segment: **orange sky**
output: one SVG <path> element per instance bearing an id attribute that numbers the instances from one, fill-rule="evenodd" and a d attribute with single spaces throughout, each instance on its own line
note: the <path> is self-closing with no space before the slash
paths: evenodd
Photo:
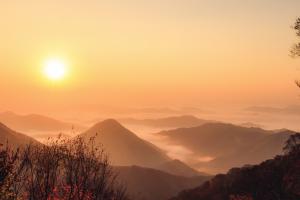
<path id="1" fill-rule="evenodd" d="M 198 107 L 213 106 L 284 105 L 296 104 L 300 101 L 298 97 L 299 91 L 292 82 L 300 75 L 299 71 L 300 61 L 289 57 L 289 50 L 296 38 L 291 26 L 299 14 L 300 0 L 225 0 L 159 0 L 146 1 L 88 0 L 84 1 L 74 0 L 29 0 L 25 1 L 9 0 L 1 0 L 0 5 L 0 81 L 0 110 L 12 110 L 20 112 L 50 112 L 56 110 L 83 110 L 91 107 L 96 108 L 105 105 L 121 107 L 172 106 L 194 106 Z M 69 72 L 63 81 L 52 83 L 42 73 L 43 64 L 47 58 L 62 58 L 69 66 Z"/>

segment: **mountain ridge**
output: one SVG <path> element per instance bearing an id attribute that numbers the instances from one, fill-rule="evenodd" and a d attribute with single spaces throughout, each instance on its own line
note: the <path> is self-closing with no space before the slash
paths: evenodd
<path id="1" fill-rule="evenodd" d="M 155 119 L 136 119 L 132 118 L 120 119 L 120 123 L 121 122 L 125 124 L 138 125 L 147 126 L 155 128 L 167 128 L 186 127 L 190 127 L 197 126 L 201 125 L 205 123 L 211 122 L 210 120 L 206 120 L 198 118 L 192 115 L 180 115 L 178 116 L 173 116 Z"/>
<path id="2" fill-rule="evenodd" d="M 181 145 L 193 152 L 195 157 L 211 157 L 212 159 L 207 162 L 189 163 L 194 167 L 212 173 L 226 172 L 229 168 L 242 166 L 246 164 L 257 164 L 262 161 L 271 158 L 271 157 L 281 153 L 281 147 L 289 136 L 295 132 L 291 131 L 275 132 L 271 130 L 266 130 L 259 128 L 248 128 L 227 123 L 207 123 L 201 126 L 188 128 L 180 128 L 166 131 L 162 131 L 156 134 L 164 135 L 170 143 L 176 145 Z"/>
<path id="3" fill-rule="evenodd" d="M 81 130 L 85 128 L 84 127 L 80 125 L 61 121 L 53 118 L 38 114 L 36 114 L 20 115 L 10 111 L 6 111 L 8 112 L 4 112 L 0 113 L 0 121 L 5 124 L 14 129 L 20 131 L 28 132 L 29 131 L 55 131 L 59 132 L 60 131 L 71 130 L 74 128 Z"/>
<path id="4" fill-rule="evenodd" d="M 36 144 L 41 144 L 33 138 L 24 134 L 14 131 L 4 124 L 0 122 L 0 144 L 5 145 L 11 146 L 15 148 L 17 148 L 31 143 Z"/>
<path id="5" fill-rule="evenodd" d="M 171 174 L 155 169 L 148 168 L 137 166 L 116 166 L 114 168 L 118 175 L 119 180 L 126 185 L 129 193 L 134 199 L 155 200 L 164 200 L 170 198 L 181 191 L 185 189 L 193 188 L 198 185 L 211 178 L 210 176 L 204 176 L 188 177 L 178 176 Z"/>
<path id="6" fill-rule="evenodd" d="M 169 199 L 172 200 L 232 200 L 238 199 L 257 200 L 272 200 L 276 199 L 297 200 L 300 198 L 300 163 L 299 140 L 298 142 L 298 149 L 295 148 L 287 154 L 280 156 L 276 156 L 275 158 L 264 161 L 258 165 L 250 166 L 245 166 L 241 168 L 233 168 L 226 174 L 219 174 L 212 178 L 212 179 L 193 189 L 183 191 L 176 197 Z"/>
<path id="7" fill-rule="evenodd" d="M 89 129 L 78 136 L 85 138 L 85 140 L 89 140 L 91 138 L 95 138 L 95 143 L 99 145 L 103 145 L 104 148 L 112 158 L 114 165 L 136 165 L 149 167 L 153 167 L 170 160 L 165 154 L 165 153 L 156 147 L 152 144 L 138 137 L 134 133 L 127 129 L 114 119 L 110 119 L 97 123 Z M 124 156 L 128 156 L 127 158 Z"/>

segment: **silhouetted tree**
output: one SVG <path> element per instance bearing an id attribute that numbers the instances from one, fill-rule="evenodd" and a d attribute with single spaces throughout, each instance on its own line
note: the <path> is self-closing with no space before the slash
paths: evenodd
<path id="1" fill-rule="evenodd" d="M 93 143 L 93 137 L 88 144 L 81 138 L 77 138 L 72 140 L 61 140 L 61 139 L 50 141 L 48 145 L 29 145 L 24 148 L 14 157 L 8 154 L 0 155 L 0 176 L 5 178 L 0 178 L 0 189 L 5 188 L 5 194 L 10 198 L 2 198 L 2 193 L 0 199 L 3 200 L 53 200 L 127 200 L 125 187 L 118 184 L 116 177 L 109 163 L 108 158 L 102 148 L 95 147 Z M 11 180 L 9 185 L 1 188 L 2 179 Z"/>
<path id="2" fill-rule="evenodd" d="M 284 148 L 285 149 L 283 149 L 286 154 L 295 153 L 299 153 L 300 151 L 300 133 L 296 133 L 296 134 L 290 136 L 288 140 L 287 139 L 286 144 Z"/>
<path id="3" fill-rule="evenodd" d="M 299 42 L 295 44 L 291 51 L 292 56 L 296 57 L 300 57 L 300 42 Z M 296 34 L 300 39 L 300 18 L 298 18 L 295 23 L 293 27 L 296 32 Z"/>
<path id="4" fill-rule="evenodd" d="M 300 42 L 299 42 L 295 44 L 292 49 L 291 52 L 292 57 L 300 57 Z M 295 23 L 293 27 L 296 32 L 296 34 L 300 39 L 300 18 L 298 18 Z M 297 79 L 296 84 L 299 88 L 300 86 L 300 81 L 298 80 Z"/>
<path id="5" fill-rule="evenodd" d="M 2 144 L 0 144 L 0 200 L 8 200 L 13 199 L 17 196 L 15 196 L 13 191 L 12 190 L 12 186 L 14 183 L 13 177 L 15 168 L 15 166 L 18 156 L 18 151 L 14 151 L 7 147 L 5 148 L 4 149 Z"/>

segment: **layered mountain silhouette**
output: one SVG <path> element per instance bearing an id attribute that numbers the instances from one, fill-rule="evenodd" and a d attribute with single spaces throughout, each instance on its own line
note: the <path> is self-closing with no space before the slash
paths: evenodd
<path id="1" fill-rule="evenodd" d="M 231 169 L 226 175 L 218 175 L 209 181 L 210 176 L 199 172 L 179 160 L 173 160 L 167 156 L 165 152 L 154 145 L 140 138 L 113 119 L 109 119 L 96 124 L 85 132 L 79 135 L 87 141 L 94 137 L 95 145 L 103 146 L 109 157 L 115 169 L 119 176 L 118 180 L 125 184 L 131 196 L 136 199 L 153 200 L 169 199 L 183 190 L 174 200 L 219 200 L 235 198 L 273 199 L 280 191 L 279 197 L 285 197 L 290 194 L 297 197 L 299 186 L 299 154 L 292 161 L 290 155 L 280 156 L 256 166 L 248 165 L 242 168 Z M 163 131 L 157 134 L 167 137 L 170 143 L 183 146 L 194 152 L 194 157 L 214 157 L 210 162 L 193 162 L 193 167 L 210 169 L 212 173 L 225 171 L 230 168 L 250 164 L 255 164 L 281 153 L 283 145 L 293 132 L 285 129 L 273 131 L 264 130 L 260 128 L 250 128 L 222 123 L 206 123 L 200 126 Z M 39 143 L 32 138 L 15 131 L 0 122 L 0 144 L 7 143 L 13 147 L 17 147 L 31 143 Z M 256 198 L 252 195 L 261 195 L 260 198 Z M 189 189 L 201 186 L 193 190 Z"/>
<path id="2" fill-rule="evenodd" d="M 208 174 L 202 173 L 192 168 L 181 161 L 176 159 L 164 163 L 160 165 L 155 167 L 155 168 L 165 172 L 167 172 L 174 175 L 187 177 L 204 176 L 208 176 Z"/>
<path id="3" fill-rule="evenodd" d="M 86 141 L 94 138 L 95 145 L 103 146 L 103 147 L 108 154 L 113 165 L 122 166 L 130 166 L 135 165 L 144 167 L 148 167 L 156 169 L 175 175 L 190 177 L 193 176 L 204 175 L 184 163 L 178 160 L 173 160 L 166 155 L 163 151 L 154 145 L 140 138 L 120 124 L 119 122 L 113 119 L 109 119 L 98 123 L 85 132 L 78 136 L 85 138 Z"/>
<path id="4" fill-rule="evenodd" d="M 165 153 L 150 143 L 137 137 L 134 133 L 128 130 L 115 120 L 109 119 L 102 122 L 98 123 L 88 130 L 79 136 L 88 140 L 91 138 L 95 137 L 94 141 L 96 145 L 103 145 L 104 149 L 108 153 L 113 164 L 123 166 L 134 165 L 150 167 L 154 167 L 166 162 L 170 160 L 165 154 Z"/>
<path id="5" fill-rule="evenodd" d="M 178 193 L 183 190 L 193 188 L 199 185 L 210 178 L 209 176 L 187 177 L 177 176 L 173 175 L 157 170 L 148 168 L 144 168 L 136 166 L 129 167 L 114 167 L 117 172 L 119 180 L 121 183 L 125 184 L 129 194 L 131 195 L 133 199 L 154 200 L 164 200 L 170 198 Z"/>
<path id="6" fill-rule="evenodd" d="M 233 168 L 226 174 L 219 174 L 209 181 L 194 189 L 181 192 L 178 196 L 171 200 L 248 200 L 274 200 L 278 199 L 291 200 L 296 200 L 300 199 L 300 159 L 299 144 L 298 149 L 283 156 L 278 156 L 273 159 L 265 161 L 258 165 L 252 166 L 248 166 L 241 168 Z"/>
<path id="7" fill-rule="evenodd" d="M 167 199 L 173 196 L 183 190 L 193 188 L 202 183 L 211 177 L 207 175 L 199 176 L 201 174 L 178 160 L 172 160 L 166 156 L 163 152 L 153 145 L 137 137 L 136 135 L 125 128 L 115 120 L 110 119 L 97 124 L 87 131 L 80 135 L 88 140 L 93 137 L 95 137 L 95 143 L 103 146 L 108 153 L 114 165 L 118 164 L 127 165 L 138 164 L 141 166 L 151 166 L 154 168 L 161 168 L 161 170 L 134 166 L 124 166 L 114 167 L 114 168 L 118 175 L 118 179 L 121 183 L 126 184 L 129 193 L 135 198 L 140 199 L 151 200 L 155 199 L 160 200 Z M 6 145 L 6 143 L 10 146 L 17 148 L 31 143 L 36 144 L 41 144 L 30 137 L 12 130 L 0 122 L 0 144 Z M 178 176 L 179 173 L 183 176 Z"/>
<path id="8" fill-rule="evenodd" d="M 299 115 L 300 113 L 300 106 L 298 105 L 292 105 L 284 107 L 279 107 L 261 106 L 254 106 L 246 108 L 245 111 L 257 113 L 273 114 L 284 115 Z"/>
<path id="9" fill-rule="evenodd" d="M 9 128 L 5 125 L 2 123 L 0 123 L 0 144 L 5 145 L 7 144 L 12 147 L 17 148 L 31 143 L 35 144 L 39 144 L 39 142 L 32 138 L 21 133 L 15 131 Z"/>
<path id="10" fill-rule="evenodd" d="M 210 121 L 197 118 L 197 117 L 190 115 L 184 115 L 182 116 L 175 116 L 163 118 L 155 119 L 135 119 L 131 118 L 127 119 L 120 119 L 120 123 L 121 122 L 125 124 L 136 125 L 146 126 L 154 128 L 170 128 L 189 127 L 199 126 L 201 125 L 210 122 Z"/>
<path id="11" fill-rule="evenodd" d="M 19 115 L 12 112 L 3 112 L 5 113 L 0 113 L 0 122 L 1 122 L 12 128 L 16 130 L 25 132 L 32 131 L 56 131 L 58 132 L 66 130 L 70 130 L 75 127 L 76 129 L 83 130 L 84 127 L 78 125 L 60 121 L 52 118 L 41 115 L 35 114 L 23 115 Z"/>
<path id="12" fill-rule="evenodd" d="M 241 123 L 240 126 L 248 128 L 263 128 L 263 126 L 262 125 L 250 122 L 244 122 L 246 123 Z"/>
<path id="13" fill-rule="evenodd" d="M 209 157 L 214 158 L 209 162 L 200 162 L 194 165 L 195 167 L 209 169 L 209 172 L 213 173 L 224 172 L 235 166 L 239 167 L 248 164 L 256 164 L 262 161 L 270 158 L 282 152 L 281 148 L 289 136 L 295 132 L 287 130 L 274 132 L 257 128 L 249 128 L 223 123 L 209 123 L 201 126 L 189 128 L 181 128 L 173 130 L 160 132 L 159 134 L 166 136 L 171 143 L 184 146 L 194 152 L 196 157 Z"/>

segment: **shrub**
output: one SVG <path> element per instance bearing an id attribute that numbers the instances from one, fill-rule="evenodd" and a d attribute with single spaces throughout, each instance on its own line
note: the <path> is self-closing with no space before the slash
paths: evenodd
<path id="1" fill-rule="evenodd" d="M 126 195 L 125 188 L 117 183 L 115 175 L 109 163 L 108 158 L 102 148 L 95 147 L 93 137 L 87 144 L 82 138 L 78 138 L 71 140 L 62 140 L 60 139 L 49 141 L 47 145 L 28 145 L 16 154 L 14 162 L 7 162 L 7 165 L 0 163 L 3 168 L 9 170 L 6 174 L 4 169 L 3 172 L 7 178 L 11 173 L 11 184 L 7 187 L 11 194 L 12 199 L 31 200 L 123 200 L 127 199 Z"/>

